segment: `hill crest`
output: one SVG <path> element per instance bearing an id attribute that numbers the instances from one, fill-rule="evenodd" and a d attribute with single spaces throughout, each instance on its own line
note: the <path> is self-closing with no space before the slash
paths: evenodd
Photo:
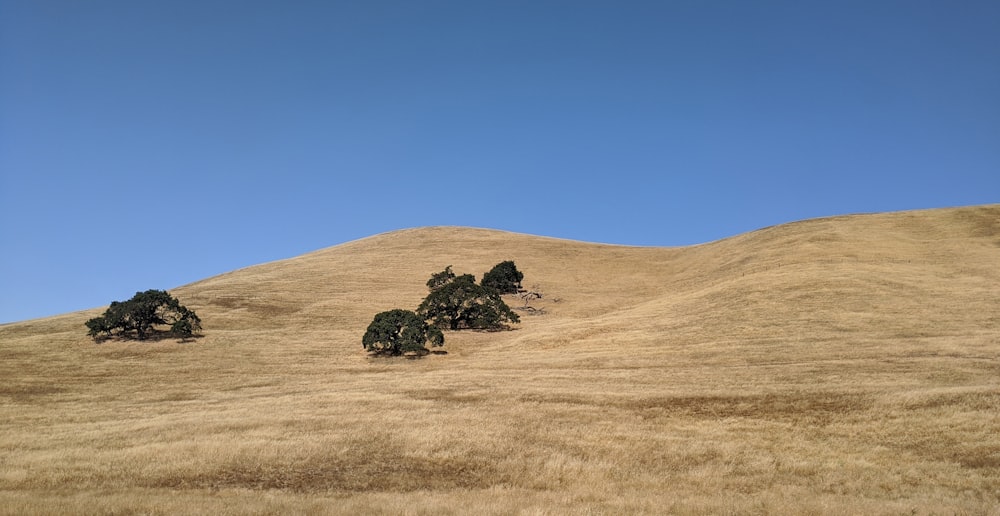
<path id="1" fill-rule="evenodd" d="M 242 268 L 173 289 L 191 307 L 206 315 L 207 328 L 218 327 L 212 320 L 226 320 L 225 328 L 252 327 L 255 320 L 267 327 L 281 326 L 285 317 L 289 326 L 299 325 L 292 315 L 303 310 L 316 310 L 340 303 L 355 317 L 352 326 L 357 328 L 375 306 L 413 306 L 424 294 L 423 283 L 430 274 L 450 265 L 458 272 L 480 276 L 498 261 L 513 259 L 526 274 L 525 283 L 547 289 L 560 299 L 590 298 L 588 302 L 561 305 L 563 314 L 589 317 L 647 301 L 664 295 L 677 297 L 698 290 L 744 284 L 783 272 L 785 278 L 795 265 L 804 287 L 830 274 L 876 274 L 880 268 L 945 267 L 965 262 L 965 270 L 976 270 L 984 279 L 991 280 L 990 250 L 1000 246 L 1000 205 L 978 206 L 816 218 L 772 226 L 707 243 L 681 247 L 659 247 L 598 243 L 483 228 L 455 226 L 424 226 L 389 231 L 290 258 Z M 71 314 L 49 318 L 60 321 Z M 359 309 L 367 298 L 368 310 Z M 92 314 L 96 309 L 73 314 Z"/>

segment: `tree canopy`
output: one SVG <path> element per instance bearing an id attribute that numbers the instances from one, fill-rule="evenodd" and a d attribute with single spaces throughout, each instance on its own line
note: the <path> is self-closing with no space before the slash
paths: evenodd
<path id="1" fill-rule="evenodd" d="M 425 343 L 429 342 L 433 346 L 442 346 L 444 342 L 443 333 L 437 328 L 430 325 L 422 318 L 412 311 L 400 309 L 394 309 L 377 314 L 372 321 L 362 339 L 363 348 L 375 354 L 390 355 L 399 355 L 410 352 L 422 353 L 426 352 Z"/>
<path id="2" fill-rule="evenodd" d="M 190 338 L 201 329 L 201 319 L 191 310 L 180 304 L 178 300 L 165 291 L 159 290 L 148 290 L 144 292 L 137 292 L 131 299 L 122 302 L 114 301 L 102 316 L 90 319 L 85 324 L 89 330 L 88 335 L 98 340 L 116 336 L 127 339 L 132 338 L 144 340 L 156 331 L 155 325 L 170 325 L 169 335 L 184 338 Z"/>
<path id="3" fill-rule="evenodd" d="M 432 290 L 417 309 L 417 314 L 438 328 L 455 330 L 462 329 L 503 329 L 508 322 L 515 323 L 519 322 L 519 317 L 502 300 L 498 291 L 492 288 L 476 284 L 474 276 L 466 274 L 455 278 L 439 288 Z"/>
<path id="4" fill-rule="evenodd" d="M 426 285 L 430 290 L 434 290 L 443 286 L 453 280 L 456 276 L 452 270 L 452 266 L 448 265 L 442 272 L 432 274 L 431 278 L 427 281 Z"/>
<path id="5" fill-rule="evenodd" d="M 513 294 L 518 292 L 521 288 L 521 282 L 524 276 L 517 268 L 513 261 L 508 260 L 497 264 L 488 272 L 484 274 L 481 284 L 486 287 L 492 288 L 503 294 Z"/>
<path id="6" fill-rule="evenodd" d="M 479 329 L 484 330 L 500 330 L 508 327 L 508 323 L 519 323 L 519 318 L 502 299 L 500 290 L 484 284 L 477 284 L 474 276 L 470 274 L 456 275 L 449 264 L 442 272 L 433 273 L 426 284 L 430 292 L 415 311 L 395 309 L 379 313 L 373 319 L 362 339 L 363 348 L 373 354 L 388 355 L 399 355 L 413 352 L 421 354 L 428 352 L 424 345 L 429 342 L 433 346 L 441 346 L 444 342 L 443 330 Z M 490 272 L 499 284 L 516 292 L 523 276 L 514 266 L 513 262 L 502 262 Z"/>

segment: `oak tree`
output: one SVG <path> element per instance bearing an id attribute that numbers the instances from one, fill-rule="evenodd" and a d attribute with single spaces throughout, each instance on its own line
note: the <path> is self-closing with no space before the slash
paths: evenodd
<path id="1" fill-rule="evenodd" d="M 481 284 L 486 287 L 492 288 L 503 294 L 511 294 L 518 293 L 521 289 L 521 282 L 524 276 L 517 268 L 513 261 L 508 260 L 497 264 L 488 272 L 484 274 Z"/>
<path id="2" fill-rule="evenodd" d="M 96 340 L 100 340 L 116 336 L 125 339 L 134 338 L 142 341 L 157 332 L 156 326 L 169 325 L 171 329 L 160 332 L 173 336 L 189 338 L 195 335 L 201 328 L 201 320 L 194 311 L 180 304 L 178 300 L 165 291 L 159 290 L 148 290 L 144 292 L 137 292 L 129 301 L 114 301 L 102 316 L 90 319 L 85 324 L 89 330 L 88 335 Z"/>
<path id="3" fill-rule="evenodd" d="M 492 288 L 476 284 L 474 276 L 466 274 L 455 278 L 448 283 L 430 292 L 417 309 L 417 314 L 438 328 L 454 330 L 465 329 L 477 329 L 496 330 L 505 328 L 507 323 L 518 323 L 520 318 L 503 301 L 498 291 Z"/>
<path id="4" fill-rule="evenodd" d="M 444 337 L 440 329 L 427 324 L 425 320 L 410 310 L 394 309 L 377 314 L 372 321 L 362 339 L 363 348 L 374 354 L 387 355 L 399 355 L 412 352 L 421 353 L 426 353 L 425 343 L 429 343 L 433 346 L 442 346 L 444 342 Z"/>

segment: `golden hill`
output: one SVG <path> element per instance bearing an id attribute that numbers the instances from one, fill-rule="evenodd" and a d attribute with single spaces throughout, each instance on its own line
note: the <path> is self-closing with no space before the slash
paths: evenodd
<path id="1" fill-rule="evenodd" d="M 698 246 L 682 248 L 643 248 L 592 244 L 489 230 L 449 227 L 411 229 L 379 235 L 293 258 L 231 272 L 170 291 L 204 320 L 204 337 L 193 343 L 93 343 L 82 323 L 101 309 L 0 327 L 0 513 L 51 513 L 334 513 L 485 514 L 612 513 L 938 513 L 997 514 L 1000 494 L 1000 204 L 962 208 L 836 217 L 782 225 Z M 426 293 L 425 280 L 446 266 L 481 277 L 494 263 L 514 259 L 529 285 L 545 293 L 512 332 L 446 332 L 446 353 L 418 360 L 367 358 L 359 338 L 377 311 L 415 307 Z"/>

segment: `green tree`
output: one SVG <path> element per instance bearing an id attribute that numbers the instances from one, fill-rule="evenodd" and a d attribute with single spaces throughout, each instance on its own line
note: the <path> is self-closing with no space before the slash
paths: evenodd
<path id="1" fill-rule="evenodd" d="M 133 338 L 144 340 L 156 331 L 155 325 L 170 325 L 169 335 L 185 338 L 191 337 L 201 329 L 201 320 L 195 312 L 180 304 L 178 300 L 165 291 L 157 290 L 148 290 L 144 292 L 137 292 L 130 300 L 122 302 L 114 301 L 102 316 L 90 319 L 85 324 L 89 330 L 88 335 L 98 340 L 117 336 L 121 338 Z"/>
<path id="2" fill-rule="evenodd" d="M 429 342 L 433 346 L 442 346 L 444 342 L 444 335 L 438 328 L 428 325 L 425 320 L 411 310 L 395 309 L 377 314 L 372 321 L 362 339 L 363 346 L 366 350 L 375 354 L 392 355 L 398 355 L 409 352 L 426 353 L 425 343 Z"/>
<path id="3" fill-rule="evenodd" d="M 452 265 L 448 265 L 442 272 L 432 274 L 426 285 L 431 290 L 437 289 L 455 279 L 456 275 L 451 270 Z"/>
<path id="4" fill-rule="evenodd" d="M 474 276 L 467 274 L 455 278 L 450 282 L 434 290 L 426 297 L 417 310 L 417 314 L 437 327 L 454 330 L 463 329 L 503 329 L 508 322 L 515 323 L 519 322 L 519 317 L 503 302 L 497 290 L 476 284 Z"/>
<path id="5" fill-rule="evenodd" d="M 483 286 L 492 288 L 503 294 L 510 294 L 517 293 L 521 288 L 521 283 L 524 274 L 518 271 L 514 262 L 508 260 L 495 265 L 491 270 L 484 275 L 481 283 Z"/>

